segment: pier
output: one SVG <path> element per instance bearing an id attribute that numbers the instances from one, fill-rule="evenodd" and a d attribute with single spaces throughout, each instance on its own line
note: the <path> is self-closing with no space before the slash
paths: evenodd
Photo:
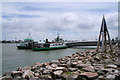
<path id="1" fill-rule="evenodd" d="M 97 42 L 99 41 L 82 41 L 80 42 L 70 42 L 65 44 L 69 47 L 80 46 L 97 46 Z M 114 46 L 117 42 L 118 41 L 112 41 L 112 43 Z M 102 42 L 100 42 L 100 47 L 102 44 Z M 109 41 L 107 41 L 107 44 L 109 44 Z"/>

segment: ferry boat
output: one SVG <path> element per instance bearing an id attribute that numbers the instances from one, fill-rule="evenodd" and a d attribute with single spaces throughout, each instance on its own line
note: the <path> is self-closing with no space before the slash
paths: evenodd
<path id="1" fill-rule="evenodd" d="M 38 42 L 36 42 L 32 39 L 30 35 L 31 34 L 30 32 L 28 38 L 24 39 L 24 42 L 17 45 L 17 48 L 20 49 L 32 49 L 34 44 L 38 44 Z"/>
<path id="2" fill-rule="evenodd" d="M 21 43 L 18 45 L 17 46 L 18 49 L 32 49 L 34 41 L 32 41 L 34 40 L 30 38 L 26 38 L 25 40 L 24 38 L 24 43 Z"/>
<path id="3" fill-rule="evenodd" d="M 32 48 L 34 51 L 39 51 L 50 50 L 63 49 L 67 48 L 67 46 L 63 43 L 47 43 L 43 44 L 39 44 L 39 46 L 36 46 Z"/>
<path id="4" fill-rule="evenodd" d="M 47 38 L 46 41 L 44 44 L 33 45 L 35 46 L 32 48 L 34 51 L 39 51 L 50 50 L 63 49 L 67 48 L 66 44 L 65 44 L 63 39 L 59 37 L 59 33 L 56 39 L 55 37 L 55 40 L 53 42 L 49 42 Z"/>

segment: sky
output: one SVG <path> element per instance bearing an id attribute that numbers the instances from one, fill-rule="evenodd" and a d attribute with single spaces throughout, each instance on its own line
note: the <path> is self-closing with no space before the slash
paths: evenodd
<path id="1" fill-rule="evenodd" d="M 16 38 L 17 38 L 17 40 L 21 39 L 22 40 L 28 36 L 30 32 L 33 39 L 38 41 L 40 40 L 44 40 L 47 38 L 50 40 L 54 40 L 52 39 L 56 38 L 58 31 L 61 37 L 65 40 L 93 40 L 98 39 L 99 34 L 100 30 L 101 22 L 102 22 L 103 14 L 104 14 L 107 24 L 107 25 L 111 38 L 118 36 L 118 3 L 116 2 L 3 2 L 2 5 L 2 39 L 5 40 L 12 40 Z"/>

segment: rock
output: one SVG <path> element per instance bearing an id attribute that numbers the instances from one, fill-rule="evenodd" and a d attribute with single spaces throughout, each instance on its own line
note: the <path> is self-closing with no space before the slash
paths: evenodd
<path id="1" fill-rule="evenodd" d="M 69 68 L 67 69 L 71 72 L 77 71 L 79 69 L 77 68 Z"/>
<path id="2" fill-rule="evenodd" d="M 45 64 L 46 66 L 50 65 L 50 62 L 46 62 Z"/>
<path id="3" fill-rule="evenodd" d="M 34 73 L 39 73 L 39 75 L 42 75 L 42 72 L 39 70 L 35 70 Z"/>
<path id="4" fill-rule="evenodd" d="M 28 80 L 41 80 L 41 79 L 39 79 L 39 77 L 35 77 Z M 24 80 L 24 79 L 20 79 L 20 80 Z M 25 80 L 27 80 L 25 79 Z M 43 79 L 42 80 L 43 80 Z"/>
<path id="5" fill-rule="evenodd" d="M 85 73 L 81 73 L 80 76 L 84 76 L 88 78 L 89 79 L 94 79 L 98 77 L 98 74 L 97 73 L 87 72 L 83 72 Z"/>
<path id="6" fill-rule="evenodd" d="M 78 61 L 79 60 L 84 60 L 86 58 L 84 57 L 79 57 Z"/>
<path id="7" fill-rule="evenodd" d="M 111 73 L 115 74 L 118 74 L 120 72 L 117 70 L 118 69 L 114 70 L 115 71 Z"/>
<path id="8" fill-rule="evenodd" d="M 84 63 L 80 60 L 76 62 L 78 63 L 76 64 L 82 64 Z"/>
<path id="9" fill-rule="evenodd" d="M 98 79 L 100 80 L 104 80 L 104 76 L 99 76 Z"/>
<path id="10" fill-rule="evenodd" d="M 22 76 L 23 79 L 27 78 L 26 79 L 34 78 L 33 72 L 29 70 L 26 70 Z"/>
<path id="11" fill-rule="evenodd" d="M 62 76 L 63 77 L 67 80 L 73 80 L 77 78 L 79 76 L 71 72 L 65 72 L 67 73 L 63 73 Z"/>
<path id="12" fill-rule="evenodd" d="M 93 72 L 95 71 L 93 67 L 94 66 L 88 66 L 84 68 L 82 68 L 84 71 Z"/>
<path id="13" fill-rule="evenodd" d="M 2 77 L 2 79 L 0 80 L 13 80 L 12 76 L 6 76 Z"/>
<path id="14" fill-rule="evenodd" d="M 96 68 L 100 68 L 100 69 L 105 67 L 103 66 L 95 66 Z"/>
<path id="15" fill-rule="evenodd" d="M 101 61 L 101 60 L 97 55 L 94 59 L 94 60 Z"/>
<path id="16" fill-rule="evenodd" d="M 111 64 L 109 63 L 114 62 L 110 59 L 106 59 L 104 60 L 105 64 Z"/>
<path id="17" fill-rule="evenodd" d="M 66 64 L 66 61 L 60 61 L 61 64 Z"/>
<path id="18" fill-rule="evenodd" d="M 58 67 L 57 64 L 51 64 L 51 67 L 54 68 Z"/>
<path id="19" fill-rule="evenodd" d="M 57 71 L 58 70 L 62 70 L 63 72 L 67 72 L 68 71 L 67 68 L 63 67 L 56 67 L 58 68 L 53 69 Z"/>
<path id="20" fill-rule="evenodd" d="M 45 67 L 47 68 L 45 69 L 51 70 L 53 68 L 49 65 Z"/>
<path id="21" fill-rule="evenodd" d="M 39 73 L 34 73 L 35 77 L 39 77 L 40 76 Z"/>
<path id="22" fill-rule="evenodd" d="M 42 67 L 38 70 L 41 72 L 42 72 L 46 69 Z"/>
<path id="23" fill-rule="evenodd" d="M 12 71 L 12 74 L 10 74 L 14 77 L 18 76 L 22 76 L 22 72 L 20 71 Z"/>
<path id="24" fill-rule="evenodd" d="M 68 54 L 68 58 L 71 58 L 73 56 L 69 55 Z"/>
<path id="25" fill-rule="evenodd" d="M 78 70 L 73 72 L 75 75 L 79 75 L 81 72 L 82 71 Z"/>
<path id="26" fill-rule="evenodd" d="M 119 80 L 120 78 L 120 74 L 116 75 L 114 80 Z"/>
<path id="27" fill-rule="evenodd" d="M 62 70 L 67 68 L 64 67 L 58 67 L 54 69 L 58 70 Z"/>
<path id="28" fill-rule="evenodd" d="M 41 75 L 39 78 L 39 80 L 42 80 L 40 79 L 45 80 L 53 80 L 51 76 L 49 75 Z"/>
<path id="29" fill-rule="evenodd" d="M 102 76 L 104 76 L 106 73 L 100 70 L 96 72 L 98 73 L 98 74 Z"/>
<path id="30" fill-rule="evenodd" d="M 66 67 L 67 69 L 68 65 L 66 64 L 59 64 L 58 67 Z"/>
<path id="31" fill-rule="evenodd" d="M 115 75 L 107 75 L 106 78 L 107 80 L 111 80 L 115 79 Z"/>
<path id="32" fill-rule="evenodd" d="M 91 50 L 90 53 L 92 53 L 92 54 L 97 52 L 95 51 L 97 50 Z"/>
<path id="33" fill-rule="evenodd" d="M 59 70 L 54 72 L 53 71 L 54 75 L 60 75 L 64 72 L 61 70 Z"/>
<path id="34" fill-rule="evenodd" d="M 40 67 L 38 65 L 34 65 L 31 69 L 31 71 L 34 71 L 39 69 Z"/>
<path id="35" fill-rule="evenodd" d="M 71 65 L 71 67 L 75 67 L 78 63 L 77 62 L 73 62 Z"/>
<path id="36" fill-rule="evenodd" d="M 41 64 L 37 62 L 38 63 L 33 64 L 39 66 L 40 67 L 43 65 Z"/>
<path id="37" fill-rule="evenodd" d="M 118 67 L 115 65 L 111 64 L 106 66 L 108 68 L 112 68 L 116 69 Z"/>
<path id="38" fill-rule="evenodd" d="M 22 71 L 24 69 L 21 67 L 16 70 L 18 71 Z"/>
<path id="39" fill-rule="evenodd" d="M 66 63 L 68 66 L 69 67 L 71 67 L 71 62 L 72 64 L 71 60 L 67 60 L 69 61 Z"/>
<path id="40" fill-rule="evenodd" d="M 31 70 L 31 67 L 29 66 L 27 66 L 22 69 L 24 70 Z"/>
<path id="41" fill-rule="evenodd" d="M 104 66 L 104 64 L 98 64 L 94 63 L 91 65 L 96 66 Z"/>
<path id="42" fill-rule="evenodd" d="M 86 53 L 84 52 L 82 52 L 77 54 L 81 57 L 85 57 L 86 55 Z"/>
<path id="43" fill-rule="evenodd" d="M 5 76 L 11 76 L 12 72 L 6 72 L 2 75 Z"/>
<path id="44" fill-rule="evenodd" d="M 87 52 L 86 50 L 86 53 L 90 53 L 89 49 Z"/>
<path id="45" fill-rule="evenodd" d="M 19 76 L 15 76 L 13 80 L 22 80 L 22 77 Z"/>
<path id="46" fill-rule="evenodd" d="M 73 59 L 78 60 L 79 60 L 80 57 L 76 57 Z"/>
<path id="47" fill-rule="evenodd" d="M 91 66 L 91 64 L 77 64 L 78 69 L 79 68 L 83 68 L 89 66 Z"/>
<path id="48" fill-rule="evenodd" d="M 49 74 L 53 71 L 49 70 L 44 70 L 43 73 L 43 75 Z"/>
<path id="49" fill-rule="evenodd" d="M 114 71 L 115 70 L 111 68 L 109 69 L 102 68 L 101 70 L 106 74 L 106 73 Z"/>
<path id="50" fill-rule="evenodd" d="M 54 64 L 57 64 L 55 63 L 59 61 L 54 60 L 51 60 L 50 62 Z"/>

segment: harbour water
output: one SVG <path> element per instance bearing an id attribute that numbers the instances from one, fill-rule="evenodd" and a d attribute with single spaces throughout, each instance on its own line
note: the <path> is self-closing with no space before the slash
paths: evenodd
<path id="1" fill-rule="evenodd" d="M 46 62 L 53 60 L 56 60 L 65 56 L 67 56 L 77 52 L 80 52 L 85 50 L 87 49 L 72 48 L 62 49 L 58 50 L 44 51 L 40 51 L 24 50 L 18 50 L 16 46 L 17 45 L 13 43 L 11 44 L 2 44 L 2 73 L 10 71 L 13 71 L 19 68 L 20 67 L 24 67 L 30 65 L 32 65 L 37 62 L 43 63 Z"/>

